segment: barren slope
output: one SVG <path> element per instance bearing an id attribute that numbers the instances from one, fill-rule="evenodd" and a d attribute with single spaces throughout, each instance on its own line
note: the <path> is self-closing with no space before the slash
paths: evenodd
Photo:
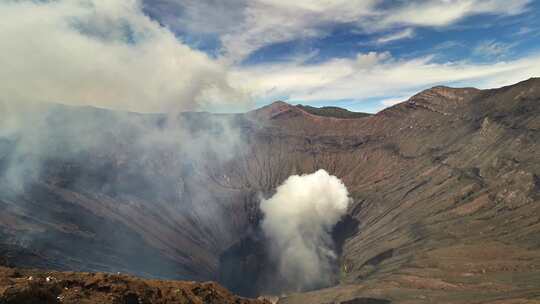
<path id="1" fill-rule="evenodd" d="M 340 244 L 340 285 L 324 290 L 288 296 L 282 303 L 331 303 L 363 298 L 387 300 L 397 303 L 477 303 L 514 298 L 517 304 L 540 295 L 540 80 L 532 79 L 513 86 L 494 90 L 458 89 L 438 87 L 420 93 L 409 100 L 371 116 L 347 119 L 309 112 L 280 102 L 244 115 L 226 116 L 241 132 L 244 145 L 231 158 L 222 161 L 211 158 L 199 163 L 188 162 L 182 152 L 168 147 L 152 150 L 149 154 L 131 153 L 134 134 L 106 134 L 110 150 L 74 153 L 70 159 L 48 159 L 39 179 L 22 193 L 13 191 L 5 184 L 0 195 L 0 254 L 11 265 L 90 271 L 120 271 L 153 277 L 207 279 L 219 279 L 234 290 L 250 295 L 269 290 L 269 284 L 259 272 L 272 265 L 259 265 L 264 258 L 264 245 L 240 246 L 258 237 L 257 224 L 261 216 L 257 207 L 259 194 L 269 195 L 288 175 L 325 169 L 343 179 L 354 198 L 347 221 L 336 232 L 336 241 Z M 181 118 L 191 126 L 205 121 L 207 115 L 193 113 Z M 3 141 L 2 164 L 9 160 L 12 142 Z M 228 267 L 246 275 L 235 276 L 223 269 L 225 260 Z M 160 117 L 142 117 L 149 124 L 159 123 Z M 80 111 L 68 108 L 60 111 Z"/>

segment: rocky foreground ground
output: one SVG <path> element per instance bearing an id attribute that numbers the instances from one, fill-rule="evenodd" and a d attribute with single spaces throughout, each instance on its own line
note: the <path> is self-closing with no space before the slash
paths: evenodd
<path id="1" fill-rule="evenodd" d="M 269 301 L 242 298 L 235 296 L 215 282 L 200 283 L 196 282 L 151 280 L 146 280 L 122 274 L 61 272 L 30 270 L 24 270 L 0 267 L 0 304 L 44 304 L 71 303 L 92 304 L 111 304 L 180 303 L 186 304 L 191 303 L 196 304 L 200 303 L 217 304 L 233 303 L 238 304 L 269 304 Z"/>

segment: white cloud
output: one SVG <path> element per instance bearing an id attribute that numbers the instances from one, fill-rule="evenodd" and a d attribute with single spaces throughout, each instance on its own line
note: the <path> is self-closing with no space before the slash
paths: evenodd
<path id="1" fill-rule="evenodd" d="M 487 41 L 483 41 L 478 44 L 474 49 L 474 54 L 485 57 L 501 57 L 509 54 L 510 50 L 515 45 L 506 43 L 489 40 Z"/>
<path id="2" fill-rule="evenodd" d="M 409 99 L 410 96 L 403 96 L 401 97 L 384 99 L 380 101 L 381 105 L 382 105 L 385 107 L 389 107 L 405 101 Z"/>
<path id="3" fill-rule="evenodd" d="M 426 1 L 416 1 L 410 2 L 403 6 L 390 10 L 379 25 L 386 26 L 401 24 L 419 26 L 430 26 L 437 27 L 450 25 L 466 17 L 479 14 L 515 15 L 523 12 L 532 0 L 516 0 L 512 1 L 502 0 L 430 0 Z"/>
<path id="4" fill-rule="evenodd" d="M 380 38 L 380 43 L 412 37 L 415 27 L 441 27 L 451 25 L 467 17 L 480 14 L 515 15 L 525 11 L 531 0 L 443 0 L 403 1 L 401 5 L 397 3 L 394 7 L 384 9 L 380 7 L 382 0 L 340 0 L 328 1 L 306 0 L 293 1 L 279 0 L 238 0 L 222 5 L 212 0 L 144 0 L 150 3 L 157 1 L 174 4 L 184 8 L 177 18 L 184 29 L 190 31 L 217 34 L 222 44 L 225 57 L 233 61 L 240 61 L 259 49 L 272 44 L 327 35 L 334 24 L 349 24 L 361 32 L 372 33 L 382 33 L 394 30 L 394 34 Z"/>
<path id="5" fill-rule="evenodd" d="M 223 34 L 231 31 L 236 26 L 244 20 L 244 11 L 247 6 L 247 0 L 229 0 L 225 1 L 205 0 L 143 0 L 145 10 L 175 31 L 186 32 L 206 35 Z"/>
<path id="6" fill-rule="evenodd" d="M 0 55 L 0 100 L 16 102 L 41 101 L 91 105 L 102 107 L 147 112 L 194 109 L 218 106 L 224 102 L 247 100 L 242 92 L 230 86 L 226 66 L 203 53 L 192 49 L 181 42 L 168 30 L 142 13 L 139 2 L 135 0 L 112 0 L 108 1 L 90 0 L 61 0 L 46 2 L 24 1 L 0 2 L 0 40 L 2 44 Z"/>
<path id="7" fill-rule="evenodd" d="M 384 36 L 381 37 L 376 40 L 377 44 L 385 44 L 391 42 L 393 42 L 399 40 L 412 38 L 416 35 L 415 34 L 414 30 L 411 28 L 406 28 L 406 29 Z"/>
<path id="8" fill-rule="evenodd" d="M 284 63 L 276 64 L 265 64 L 239 69 L 234 72 L 234 79 L 239 83 L 246 85 L 255 92 L 257 97 L 277 96 L 275 97 L 289 96 L 288 100 L 294 103 L 298 102 L 350 100 L 362 100 L 378 97 L 385 100 L 390 96 L 408 96 L 412 93 L 438 84 L 475 85 L 481 88 L 493 87 L 511 84 L 532 77 L 540 75 L 540 55 L 533 56 L 511 61 L 488 64 L 480 64 L 461 62 L 435 63 L 430 56 L 416 58 L 408 60 L 398 60 L 393 58 L 387 53 L 359 54 L 356 58 L 346 59 L 334 59 L 315 65 L 301 65 Z"/>
<path id="9" fill-rule="evenodd" d="M 324 1 L 307 0 L 295 1 L 272 0 L 249 1 L 244 11 L 244 21 L 236 25 L 232 31 L 221 37 L 225 56 L 236 61 L 241 60 L 256 50 L 270 44 L 326 35 L 328 30 L 326 26 L 337 23 L 355 22 L 361 18 L 373 15 L 372 7 L 376 4 L 377 0 L 346 0 Z"/>

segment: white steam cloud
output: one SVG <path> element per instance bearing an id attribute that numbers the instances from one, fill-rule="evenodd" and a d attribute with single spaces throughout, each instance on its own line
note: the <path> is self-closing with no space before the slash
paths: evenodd
<path id="1" fill-rule="evenodd" d="M 332 228 L 346 212 L 350 199 L 346 188 L 342 181 L 324 170 L 320 170 L 311 174 L 290 176 L 284 183 L 277 188 L 277 192 L 270 199 L 262 201 L 261 208 L 264 213 L 265 217 L 262 223 L 263 230 L 272 243 L 272 253 L 277 260 L 279 267 L 279 274 L 286 282 L 288 287 L 292 291 L 305 290 L 330 285 L 334 279 L 334 268 L 336 256 L 331 235 Z"/>
<path id="2" fill-rule="evenodd" d="M 247 93 L 232 86 L 228 79 L 228 66 L 200 51 L 191 48 L 178 39 L 175 34 L 143 13 L 140 0 L 72 0 L 38 1 L 22 0 L 18 1 L 0 1 L 0 40 L 2 44 L 0 55 L 0 101 L 20 103 L 37 101 L 96 106 L 105 108 L 141 112 L 164 112 L 203 109 L 240 109 L 248 106 L 250 100 Z"/>

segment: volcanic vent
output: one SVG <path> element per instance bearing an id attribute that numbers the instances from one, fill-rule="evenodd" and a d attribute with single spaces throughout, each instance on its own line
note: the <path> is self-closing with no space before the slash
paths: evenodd
<path id="1" fill-rule="evenodd" d="M 338 253 L 342 250 L 335 245 L 341 246 L 343 242 L 338 238 L 345 231 L 337 231 L 334 227 L 342 230 L 344 226 L 351 223 L 350 217 L 344 218 L 350 199 L 347 189 L 337 177 L 331 176 L 323 169 L 311 174 L 290 176 L 277 190 L 270 199 L 262 199 L 260 207 L 264 216 L 252 233 L 230 248 L 220 258 L 220 281 L 236 293 L 252 296 L 260 294 L 280 294 L 285 292 L 304 291 L 327 287 L 336 284 L 339 270 L 338 261 Z"/>

